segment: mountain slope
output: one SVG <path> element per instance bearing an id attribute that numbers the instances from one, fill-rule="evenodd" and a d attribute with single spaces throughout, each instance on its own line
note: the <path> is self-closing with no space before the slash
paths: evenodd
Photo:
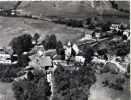
<path id="1" fill-rule="evenodd" d="M 112 5 L 110 1 L 22 1 L 18 8 L 23 10 L 34 15 L 51 16 L 62 16 L 66 17 L 67 16 L 76 17 L 80 16 L 85 17 L 83 16 L 106 15 L 115 15 L 113 14 L 121 15 L 125 15 L 125 13 L 123 13 L 112 8 Z M 14 7 L 17 3 L 16 1 L 3 1 L 1 2 L 0 3 L 0 8 L 10 9 Z M 117 2 L 119 8 L 129 9 L 129 1 L 116 1 L 116 4 Z"/>
<path id="2" fill-rule="evenodd" d="M 34 1 L 32 2 L 28 1 L 24 1 L 26 2 L 22 2 L 22 3 L 19 7 L 19 8 L 31 13 L 32 14 L 46 16 L 71 16 L 73 17 L 80 16 L 84 17 L 82 16 L 100 15 L 107 15 L 118 14 L 116 13 L 120 14 L 124 14 L 123 13 L 116 10 L 112 8 L 112 6 L 110 2 L 108 1 L 74 1 L 76 2 L 72 1 L 58 1 L 60 2 L 56 1 Z"/>

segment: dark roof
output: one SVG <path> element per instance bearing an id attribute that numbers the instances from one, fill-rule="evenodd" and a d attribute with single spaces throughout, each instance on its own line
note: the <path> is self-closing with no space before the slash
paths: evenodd
<path id="1" fill-rule="evenodd" d="M 80 52 L 76 55 L 79 56 L 84 56 L 84 53 L 82 52 Z"/>
<path id="2" fill-rule="evenodd" d="M 55 55 L 57 56 L 53 57 L 53 60 L 61 60 L 61 55 Z"/>

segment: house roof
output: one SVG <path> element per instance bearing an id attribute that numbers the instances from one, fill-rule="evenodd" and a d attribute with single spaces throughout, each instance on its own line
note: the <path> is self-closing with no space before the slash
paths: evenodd
<path id="1" fill-rule="evenodd" d="M 55 55 L 53 58 L 53 60 L 61 60 L 61 55 Z"/>
<path id="2" fill-rule="evenodd" d="M 39 63 L 41 67 L 50 66 L 52 66 L 52 60 L 49 56 L 45 56 L 41 58 L 40 57 Z"/>

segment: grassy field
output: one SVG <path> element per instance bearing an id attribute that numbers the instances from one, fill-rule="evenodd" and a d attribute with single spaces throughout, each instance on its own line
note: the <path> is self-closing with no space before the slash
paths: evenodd
<path id="1" fill-rule="evenodd" d="M 36 32 L 40 34 L 42 39 L 43 37 L 44 39 L 45 35 L 50 34 L 56 34 L 56 35 L 59 41 L 60 40 L 64 42 L 68 40 L 72 40 L 72 39 L 80 37 L 83 32 L 83 29 L 75 29 L 67 27 L 63 25 L 60 25 L 49 22 L 38 20 L 26 19 L 22 18 L 4 17 L 0 17 L 0 31 L 1 29 L 0 38 L 0 46 L 7 46 L 9 42 L 10 42 L 12 38 L 22 34 L 27 33 L 32 34 L 32 35 L 36 33 Z"/>
<path id="2" fill-rule="evenodd" d="M 10 42 L 12 38 L 22 34 L 27 33 L 32 34 L 32 35 L 36 33 L 36 32 L 40 34 L 43 39 L 46 36 L 44 35 L 51 34 L 56 34 L 57 38 L 63 42 L 63 43 L 67 41 L 68 40 L 76 39 L 80 37 L 81 37 L 81 35 L 85 32 L 83 31 L 89 32 L 89 30 L 87 29 L 78 28 L 74 28 L 68 27 L 64 25 L 55 24 L 51 22 L 49 22 L 38 20 L 28 19 L 24 18 L 10 17 L 0 17 L 0 31 L 1 29 L 0 38 L 0 46 L 7 46 L 9 42 Z M 129 20 L 128 18 L 116 17 L 111 17 L 103 16 L 103 20 L 106 21 L 119 22 L 119 23 L 122 22 L 129 24 Z"/>
<path id="3" fill-rule="evenodd" d="M 89 100 L 129 100 L 130 95 L 129 86 L 130 86 L 129 83 L 129 79 L 126 79 L 126 82 L 122 85 L 124 86 L 124 90 L 123 91 L 119 91 L 108 87 L 104 87 L 102 83 L 104 80 L 110 80 L 110 81 L 116 78 L 117 76 L 118 75 L 114 75 L 109 73 L 105 73 L 100 75 L 98 73 L 97 75 L 97 79 L 96 83 L 92 86 L 90 90 L 91 94 L 89 98 Z M 113 79 L 111 78 L 114 77 Z"/>

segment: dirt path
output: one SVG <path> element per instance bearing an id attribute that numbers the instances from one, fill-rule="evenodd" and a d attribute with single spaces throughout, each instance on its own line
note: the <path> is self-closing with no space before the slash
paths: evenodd
<path id="1" fill-rule="evenodd" d="M 126 87 L 127 88 L 123 91 L 118 91 L 107 87 L 103 87 L 102 81 L 104 80 L 105 76 L 108 76 L 108 74 L 106 75 L 97 75 L 97 82 L 91 87 L 90 91 L 91 95 L 90 94 L 89 100 L 129 100 L 130 94 L 128 90 L 130 88 Z"/>

